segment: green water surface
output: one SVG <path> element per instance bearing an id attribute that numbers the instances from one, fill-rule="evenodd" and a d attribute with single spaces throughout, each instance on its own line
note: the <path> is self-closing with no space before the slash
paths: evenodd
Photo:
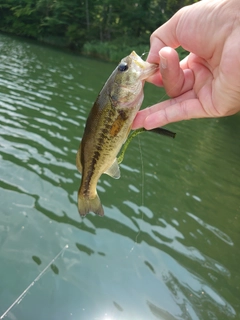
<path id="1" fill-rule="evenodd" d="M 149 320 L 153 319 L 174 320 L 240 319 L 240 124 L 240 115 L 219 119 L 192 120 L 169 125 L 168 129 L 177 133 L 175 140 L 148 132 L 142 134 L 131 142 L 121 166 L 121 180 L 115 180 L 104 174 L 98 183 L 98 191 L 106 213 L 103 218 L 90 214 L 83 219 L 79 216 L 77 208 L 77 192 L 80 182 L 80 175 L 75 166 L 75 158 L 88 113 L 99 91 L 116 65 L 85 58 L 0 34 L 0 318 L 31 283 L 28 290 L 6 315 L 4 319 L 19 320 Z M 144 107 L 165 99 L 163 91 L 147 83 L 145 93 Z M 55 257 L 67 244 L 68 248 L 53 261 Z M 47 271 L 37 278 L 48 264 Z"/>

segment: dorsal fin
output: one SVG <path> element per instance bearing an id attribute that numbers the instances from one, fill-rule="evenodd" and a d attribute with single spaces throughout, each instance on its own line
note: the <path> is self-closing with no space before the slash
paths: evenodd
<path id="1" fill-rule="evenodd" d="M 81 156 L 81 144 L 77 152 L 76 161 L 76 165 L 78 170 L 82 175 L 82 171 Z"/>

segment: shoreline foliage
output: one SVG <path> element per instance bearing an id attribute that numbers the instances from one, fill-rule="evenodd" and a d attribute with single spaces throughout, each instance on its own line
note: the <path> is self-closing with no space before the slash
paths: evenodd
<path id="1" fill-rule="evenodd" d="M 68 48 L 72 50 L 83 54 L 110 61 L 117 61 L 134 50 L 140 54 L 149 51 L 149 38 L 152 32 L 171 17 L 175 12 L 183 6 L 198 1 L 196 0 L 138 0 L 136 1 L 118 0 L 30 0 L 2 0 L 0 4 L 0 31 L 37 40 L 46 43 L 60 47 Z"/>

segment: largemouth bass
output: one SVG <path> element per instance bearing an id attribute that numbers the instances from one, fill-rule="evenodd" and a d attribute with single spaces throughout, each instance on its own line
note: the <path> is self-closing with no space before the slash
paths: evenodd
<path id="1" fill-rule="evenodd" d="M 133 51 L 130 55 L 121 60 L 119 64 L 110 76 L 99 94 L 89 114 L 80 146 L 77 155 L 76 164 L 78 169 L 82 175 L 81 184 L 78 193 L 78 209 L 81 216 L 85 216 L 88 212 L 93 212 L 101 216 L 105 214 L 100 200 L 96 190 L 97 183 L 100 177 L 103 173 L 107 174 L 114 178 L 118 179 L 120 176 L 119 166 L 116 158 L 131 129 L 132 123 L 142 103 L 144 95 L 143 90 L 145 79 L 154 73 L 157 69 L 158 65 L 149 63 L 144 61 Z"/>

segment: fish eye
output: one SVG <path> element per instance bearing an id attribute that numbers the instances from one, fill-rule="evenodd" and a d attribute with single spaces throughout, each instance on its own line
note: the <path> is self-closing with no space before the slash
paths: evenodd
<path id="1" fill-rule="evenodd" d="M 121 62 L 118 67 L 118 70 L 122 72 L 126 71 L 127 69 L 128 71 L 128 66 L 126 62 Z"/>

